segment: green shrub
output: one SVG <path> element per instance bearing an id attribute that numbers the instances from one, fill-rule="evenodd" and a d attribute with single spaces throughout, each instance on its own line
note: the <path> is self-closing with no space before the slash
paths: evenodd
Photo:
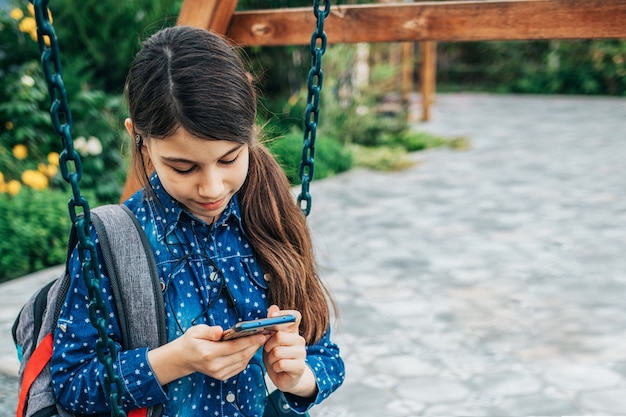
<path id="1" fill-rule="evenodd" d="M 438 60 L 437 82 L 439 91 L 475 90 L 505 93 L 626 95 L 626 39 L 581 39 L 575 40 L 488 41 L 472 42 L 442 42 L 438 44 Z"/>
<path id="2" fill-rule="evenodd" d="M 123 89 L 127 70 L 132 59 L 139 49 L 141 41 L 163 27 L 173 25 L 182 4 L 182 0 L 136 0 L 114 1 L 86 0 L 66 0 L 50 6 L 55 18 L 54 25 L 62 52 L 62 62 L 65 68 L 78 76 L 81 81 L 88 80 L 93 87 L 114 94 L 120 94 Z"/>
<path id="3" fill-rule="evenodd" d="M 128 138 L 127 134 L 122 125 L 123 117 L 123 110 L 122 97 L 115 95 L 110 95 L 98 90 L 83 90 L 77 94 L 70 105 L 72 109 L 74 124 L 73 130 L 74 146 L 80 153 L 83 170 L 83 177 L 81 181 L 81 188 L 92 191 L 100 202 L 112 203 L 118 201 L 125 181 L 128 162 L 124 156 L 123 148 Z M 87 146 L 78 147 L 78 139 L 83 137 Z M 90 140 L 96 145 L 95 149 L 89 146 Z"/>
<path id="4" fill-rule="evenodd" d="M 50 97 L 38 57 L 37 44 L 32 38 L 32 11 L 16 8 L 9 13 L 0 9 L 0 39 L 7 44 L 0 44 L 0 73 L 3 81 L 0 85 L 0 192 L 3 192 L 3 184 L 13 180 L 31 186 L 68 190 L 56 168 L 58 156 L 62 149 L 61 140 L 53 130 L 50 115 Z M 102 91 L 91 89 L 87 74 L 76 75 L 71 71 L 64 71 L 70 108 L 72 112 L 74 148 L 80 153 L 83 173 L 82 187 L 93 191 L 100 201 L 111 202 L 118 200 L 125 179 L 126 165 L 121 155 L 122 129 L 123 118 L 120 94 L 109 95 Z M 26 170 L 40 173 L 36 183 L 25 181 L 23 175 Z M 30 25 L 23 24 L 30 21 Z"/>
<path id="5" fill-rule="evenodd" d="M 5 121 L 0 129 L 0 172 L 6 182 L 13 180 L 24 182 L 23 173 L 28 170 L 45 172 L 49 179 L 49 185 L 53 188 L 68 189 L 57 171 L 50 171 L 50 165 L 59 165 L 48 157 L 52 152 L 59 153 L 63 150 L 61 140 L 53 131 L 49 112 L 45 107 L 49 107 L 50 100 L 43 80 L 37 71 L 32 71 L 32 64 L 18 68 L 18 75 L 22 71 L 24 79 L 34 80 L 33 85 L 25 84 L 17 78 L 7 77 L 6 91 L 12 94 L 12 99 L 0 103 L 0 121 Z M 82 90 L 74 97 L 70 104 L 74 121 L 72 133 L 74 140 L 74 147 L 80 155 L 83 174 L 81 185 L 92 190 L 101 201 L 113 202 L 118 200 L 125 178 L 126 166 L 121 151 L 124 136 L 121 129 L 121 97 L 107 95 L 101 91 Z M 24 151 L 20 157 L 15 157 L 15 146 L 21 146 Z"/>
<path id="6" fill-rule="evenodd" d="M 314 179 L 320 179 L 335 175 L 348 170 L 352 167 L 352 154 L 347 150 L 335 139 L 328 137 L 321 137 L 317 136 L 316 139 L 314 165 Z M 294 130 L 283 137 L 281 137 L 267 143 L 269 148 L 283 168 L 291 184 L 300 184 L 299 171 L 299 167 L 302 156 L 303 140 L 303 133 Z"/>
<path id="7" fill-rule="evenodd" d="M 18 194 L 12 197 L 5 193 L 0 195 L 0 210 L 3 214 L 0 224 L 0 254 L 0 282 L 4 281 L 52 266 L 63 263 L 66 255 L 67 245 L 67 239 L 71 222 L 68 213 L 67 203 L 70 198 L 69 194 L 51 190 L 36 191 L 28 188 L 23 188 Z"/>

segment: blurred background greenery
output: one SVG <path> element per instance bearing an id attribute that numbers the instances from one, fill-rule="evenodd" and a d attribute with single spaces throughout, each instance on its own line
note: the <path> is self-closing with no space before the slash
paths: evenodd
<path id="1" fill-rule="evenodd" d="M 70 192 L 58 173 L 59 138 L 53 133 L 48 111 L 50 101 L 41 70 L 32 9 L 24 2 L 0 0 L 0 201 L 0 281 L 64 262 L 68 223 L 67 204 Z M 52 3 L 51 14 L 61 50 L 63 74 L 72 112 L 75 147 L 82 156 L 84 175 L 80 183 L 92 206 L 118 201 L 125 180 L 127 165 L 123 121 L 126 116 L 122 95 L 126 71 L 142 40 L 162 27 L 174 25 L 183 0 L 64 0 Z M 359 45 L 329 45 L 322 63 L 325 78 L 320 103 L 320 124 L 317 135 L 315 179 L 320 179 L 360 166 L 385 170 L 401 169 L 411 164 L 406 153 L 439 146 L 465 149 L 470 145 L 462 138 L 440 138 L 419 131 L 419 124 L 409 122 L 406 103 L 399 90 L 399 67 L 390 59 L 395 46 L 391 44 L 367 44 L 368 79 L 365 85 L 356 82 L 354 72 Z M 622 96 L 626 93 L 626 40 L 547 41 L 524 42 L 451 42 L 437 44 L 437 91 L 473 91 L 505 93 L 611 95 Z M 309 46 L 243 48 L 242 52 L 257 83 L 260 99 L 259 124 L 265 127 L 265 138 L 293 184 L 299 184 L 298 171 L 303 137 L 302 120 L 306 103 L 306 80 L 311 61 Z M 238 10 L 304 6 L 311 5 L 309 0 L 283 0 L 279 1 L 239 0 Z"/>

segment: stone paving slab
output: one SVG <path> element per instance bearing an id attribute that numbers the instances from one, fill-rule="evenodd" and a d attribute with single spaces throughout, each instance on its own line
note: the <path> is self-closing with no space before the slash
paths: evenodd
<path id="1" fill-rule="evenodd" d="M 469 151 L 434 150 L 412 154 L 416 166 L 398 173 L 383 173 L 360 169 L 312 184 L 313 206 L 309 220 L 324 278 L 335 295 L 340 313 L 335 333 L 347 365 L 347 382 L 328 401 L 312 410 L 312 417 L 603 415 L 626 415 L 626 139 L 626 98 L 503 96 L 472 94 L 439 94 L 433 109 L 433 120 L 415 128 L 449 136 L 464 135 L 473 145 Z M 9 323 L 28 294 L 59 271 L 0 285 L 0 366 L 13 354 Z"/>

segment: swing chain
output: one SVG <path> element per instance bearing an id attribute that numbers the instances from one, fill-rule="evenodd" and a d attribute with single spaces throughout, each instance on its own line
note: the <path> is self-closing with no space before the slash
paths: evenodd
<path id="1" fill-rule="evenodd" d="M 51 100 L 50 114 L 54 130 L 61 138 L 63 149 L 60 155 L 60 167 L 63 178 L 72 187 L 72 196 L 68 203 L 69 215 L 77 231 L 79 256 L 84 279 L 87 287 L 90 299 L 89 308 L 89 317 L 99 336 L 96 346 L 97 356 L 106 369 L 104 387 L 111 400 L 111 414 L 116 417 L 126 417 L 122 404 L 121 392 L 123 388 L 121 378 L 114 373 L 114 359 L 117 355 L 117 346 L 108 336 L 109 318 L 108 309 L 104 302 L 100 285 L 96 247 L 90 235 L 90 213 L 88 201 L 81 195 L 79 182 L 82 177 L 82 167 L 79 154 L 74 149 L 71 135 L 72 125 L 72 118 L 63 81 L 58 42 L 48 12 L 48 0 L 30 0 L 34 7 L 38 36 L 38 43 L 41 54 L 41 61 Z M 77 208 L 82 212 L 82 216 L 77 213 Z M 49 40 L 49 47 L 45 44 Z"/>
<path id="2" fill-rule="evenodd" d="M 311 182 L 314 175 L 314 165 L 315 143 L 317 128 L 319 121 L 319 103 L 323 80 L 323 73 L 321 68 L 322 56 L 325 53 L 327 44 L 327 37 L 324 31 L 324 24 L 325 18 L 330 14 L 330 0 L 325 0 L 324 8 L 320 10 L 320 0 L 315 0 L 314 5 L 314 14 L 316 18 L 316 28 L 311 37 L 310 48 L 312 59 L 311 67 L 308 74 L 308 86 L 307 103 L 304 120 L 304 139 L 301 163 L 299 169 L 299 175 L 302 185 L 302 190 L 298 197 L 298 204 L 305 215 L 308 216 L 311 209 L 312 199 L 309 191 Z"/>

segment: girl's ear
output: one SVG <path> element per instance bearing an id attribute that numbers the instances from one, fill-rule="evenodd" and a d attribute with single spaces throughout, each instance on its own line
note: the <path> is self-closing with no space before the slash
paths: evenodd
<path id="1" fill-rule="evenodd" d="M 126 118 L 124 124 L 127 131 L 132 139 L 134 140 L 135 132 L 134 134 L 133 124 L 132 120 L 130 118 Z"/>
<path id="2" fill-rule="evenodd" d="M 140 145 L 141 145 L 140 151 L 144 154 L 148 153 L 147 152 L 147 148 L 145 143 L 141 137 L 142 136 L 138 135 L 134 129 L 134 126 L 132 121 L 130 118 L 126 118 L 124 123 L 127 131 L 131 138 L 132 142 L 134 142 L 135 146 Z"/>

